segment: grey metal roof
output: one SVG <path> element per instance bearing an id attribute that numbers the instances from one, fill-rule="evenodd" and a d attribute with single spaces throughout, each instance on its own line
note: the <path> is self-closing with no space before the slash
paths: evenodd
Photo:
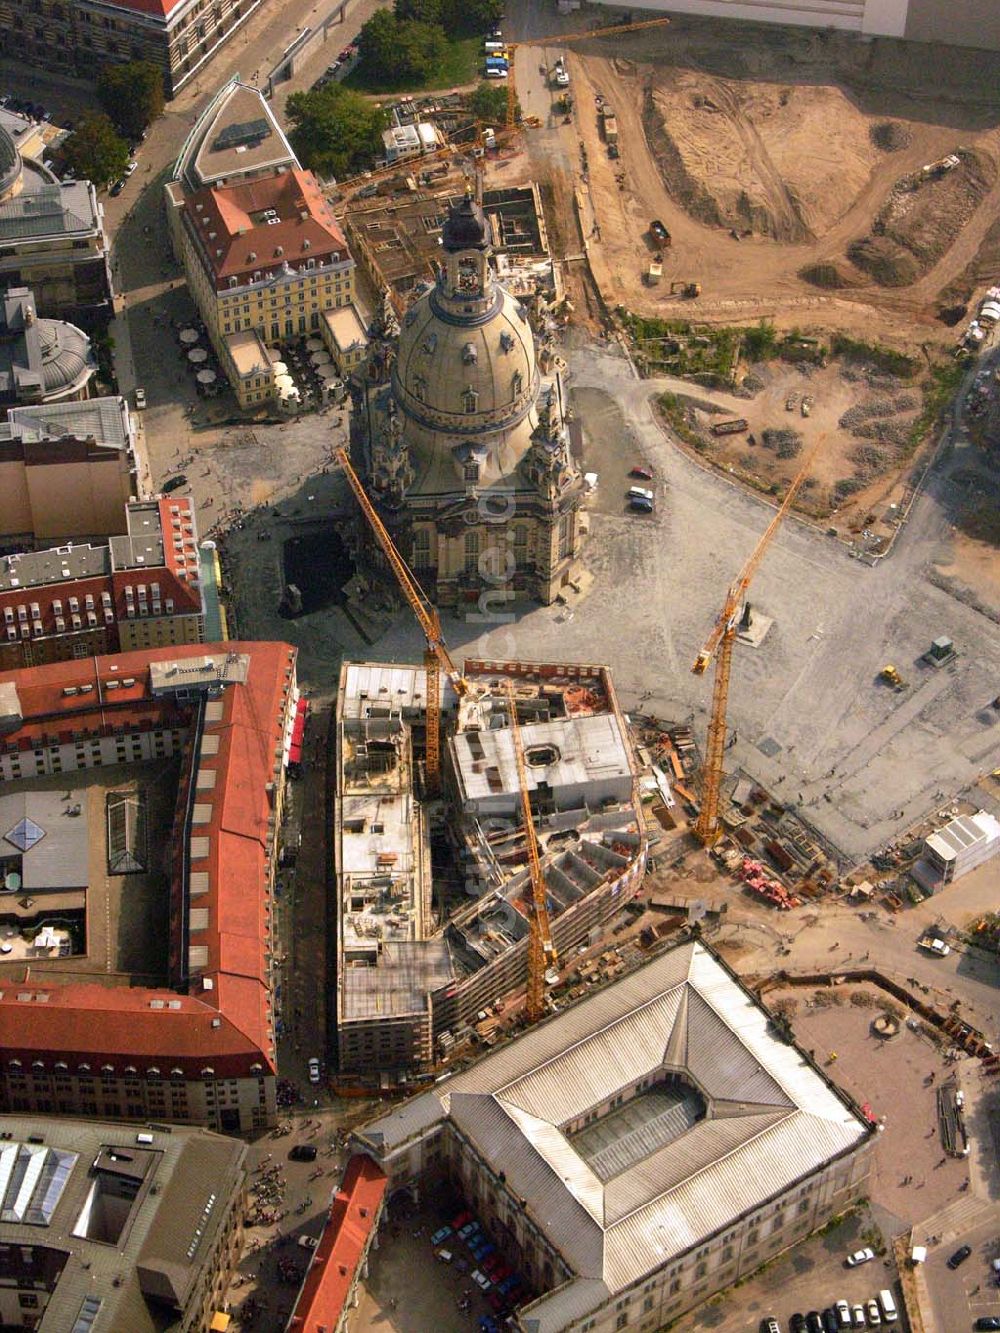
<path id="1" fill-rule="evenodd" d="M 30 192 L 26 191 L 0 202 L 0 241 L 9 244 L 22 240 L 35 240 L 46 237 L 86 236 L 100 231 L 100 223 L 93 188 L 89 182 L 75 182 L 67 185 L 44 184 Z"/>
<path id="2" fill-rule="evenodd" d="M 509 1190 L 526 1201 L 527 1211 L 594 1296 L 623 1289 L 868 1138 L 870 1127 L 794 1046 L 782 1042 L 770 1029 L 768 1015 L 703 945 L 689 942 L 538 1027 L 361 1132 L 386 1155 L 449 1116 L 487 1163 L 505 1173 Z M 623 1150 L 618 1173 L 600 1178 L 573 1142 L 573 1130 L 591 1110 L 651 1075 L 654 1084 L 673 1075 L 696 1086 L 707 1104 L 707 1116 L 642 1158 Z M 548 1296 L 533 1305 L 540 1331 L 564 1327 L 544 1312 Z M 634 1134 L 645 1107 L 636 1099 L 636 1115 L 627 1128 Z M 663 1101 L 652 1100 L 645 1109 L 651 1117 L 663 1112 Z M 560 1307 L 569 1299 L 564 1290 L 550 1297 Z"/>
<path id="3" fill-rule="evenodd" d="M 88 827 L 86 791 L 64 793 L 58 790 L 32 790 L 28 788 L 0 796 L 0 856 L 22 855 L 20 872 L 23 890 L 35 893 L 85 887 L 88 877 Z M 29 829 L 32 824 L 42 831 L 42 837 L 32 836 Z M 16 831 L 24 825 L 30 836 L 18 838 Z M 69 815 L 70 809 L 76 809 L 77 814 Z"/>
<path id="4" fill-rule="evenodd" d="M 18 428 L 13 434 L 26 440 L 37 441 L 61 438 L 68 435 L 79 439 L 93 438 L 97 443 L 124 449 L 132 443 L 127 405 L 121 396 L 105 396 L 79 401 L 27 405 L 10 408 L 8 415 L 9 421 Z"/>
<path id="5" fill-rule="evenodd" d="M 53 1330 L 87 1330 L 90 1326 L 84 1318 L 86 1298 L 98 1295 L 102 1304 L 94 1329 L 126 1330 L 130 1333 L 155 1333 L 174 1321 L 152 1293 L 185 1301 L 202 1275 L 226 1219 L 230 1200 L 237 1197 L 245 1179 L 246 1145 L 210 1132 L 177 1125 L 167 1132 L 146 1129 L 153 1142 L 137 1146 L 137 1134 L 145 1127 L 86 1120 L 17 1116 L 0 1116 L 0 1129 L 12 1136 L 1 1151 L 12 1152 L 21 1144 L 44 1158 L 40 1166 L 30 1163 L 39 1180 L 22 1220 L 0 1215 L 0 1245 L 48 1246 L 67 1257 L 50 1296 L 42 1323 Z M 97 1169 L 141 1182 L 117 1244 L 81 1234 L 80 1222 L 93 1191 Z M 0 1157 L 5 1205 L 11 1180 Z M 47 1225 L 40 1225 L 35 1203 L 49 1213 Z"/>
<path id="6" fill-rule="evenodd" d="M 526 757 L 529 789 L 534 790 L 543 782 L 550 787 L 577 785 L 610 779 L 631 783 L 629 748 L 614 714 L 602 713 L 570 717 L 561 717 L 549 722 L 522 723 L 520 731 Z M 519 792 L 519 781 L 512 736 L 509 727 L 495 729 L 458 732 L 450 742 L 464 798 L 483 799 L 500 790 L 506 793 Z M 547 752 L 552 761 L 543 764 L 533 762 L 533 757 Z M 498 787 L 491 785 L 490 770 L 497 774 Z"/>

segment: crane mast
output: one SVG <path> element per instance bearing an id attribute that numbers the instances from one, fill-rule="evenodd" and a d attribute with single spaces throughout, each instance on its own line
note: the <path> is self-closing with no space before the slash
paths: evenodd
<path id="1" fill-rule="evenodd" d="M 813 443 L 779 507 L 729 590 L 709 637 L 692 667 L 693 674 L 704 675 L 714 656 L 715 664 L 711 710 L 708 722 L 702 798 L 694 833 L 704 846 L 711 847 L 719 835 L 719 805 L 726 743 L 728 698 L 733 652 L 746 591 L 774 536 L 787 514 L 825 435 L 820 435 Z"/>
<path id="2" fill-rule="evenodd" d="M 396 548 L 389 533 L 371 502 L 344 448 L 336 448 L 333 455 L 341 466 L 354 495 L 401 589 L 423 632 L 427 645 L 424 659 L 427 687 L 426 712 L 426 768 L 428 788 L 433 791 L 438 789 L 440 782 L 440 680 L 443 671 L 459 698 L 468 693 L 468 683 L 451 657 L 443 638 L 438 612 L 422 589 L 415 576 Z"/>
<path id="3" fill-rule="evenodd" d="M 527 771 L 512 682 L 507 678 L 505 685 L 513 746 L 516 761 L 523 822 L 528 851 L 532 909 L 529 924 L 528 964 L 526 1004 L 526 1015 L 532 1023 L 544 1017 L 545 975 L 547 967 L 557 962 L 557 955 L 551 936 L 551 929 L 546 900 L 546 891 L 530 800 Z"/>

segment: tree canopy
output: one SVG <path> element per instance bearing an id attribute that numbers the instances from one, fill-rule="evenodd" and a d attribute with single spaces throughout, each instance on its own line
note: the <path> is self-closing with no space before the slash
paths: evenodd
<path id="1" fill-rule="evenodd" d="M 498 128 L 506 123 L 507 111 L 507 87 L 482 81 L 471 96 L 469 102 L 470 110 L 477 120 Z M 519 103 L 515 103 L 515 120 L 520 116 Z"/>
<path id="2" fill-rule="evenodd" d="M 387 84 L 425 79 L 442 59 L 448 46 L 443 27 L 416 19 L 400 19 L 389 10 L 379 10 L 361 28 L 358 38 L 359 55 L 371 77 Z"/>
<path id="3" fill-rule="evenodd" d="M 322 175 L 344 178 L 368 168 L 383 151 L 382 132 L 388 125 L 388 114 L 363 96 L 335 82 L 318 89 L 294 94 L 287 99 L 286 112 L 293 126 L 290 135 L 290 142 L 301 162 Z"/>
<path id="4" fill-rule="evenodd" d="M 99 186 L 104 186 L 124 173 L 129 160 L 129 146 L 117 133 L 109 117 L 100 112 L 88 112 L 78 121 L 75 129 L 64 142 L 63 155 L 79 179 L 89 179 Z"/>
<path id="5" fill-rule="evenodd" d="M 164 107 L 164 86 L 162 72 L 158 66 L 148 61 L 136 61 L 128 63 L 107 65 L 100 72 L 96 86 L 97 97 L 102 107 L 117 128 L 128 138 L 135 141 L 152 121 L 162 114 Z"/>

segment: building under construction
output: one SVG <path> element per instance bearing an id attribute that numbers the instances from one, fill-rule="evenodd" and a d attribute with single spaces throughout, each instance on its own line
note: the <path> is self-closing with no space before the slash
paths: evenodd
<path id="1" fill-rule="evenodd" d="M 442 229 L 451 206 L 463 196 L 453 191 L 435 195 L 408 192 L 406 196 L 377 197 L 353 203 L 343 219 L 351 251 L 361 269 L 378 292 L 388 289 L 403 299 L 423 283 L 434 281 L 440 262 Z M 547 239 L 537 186 L 532 183 L 524 186 L 484 190 L 482 205 L 490 230 L 490 238 L 499 276 L 509 288 L 522 268 L 542 265 L 550 276 Z M 444 163 L 434 170 L 446 172 L 450 169 Z"/>
<path id="2" fill-rule="evenodd" d="M 357 1077 L 374 1070 L 393 1083 L 428 1070 L 506 1000 L 526 990 L 532 893 L 529 850 L 522 819 L 519 747 L 541 860 L 552 945 L 557 959 L 586 943 L 637 893 L 645 872 L 646 848 L 632 746 L 608 672 L 604 667 L 466 661 L 462 698 L 442 676 L 442 790 L 434 800 L 424 798 L 423 763 L 427 677 L 423 667 L 348 662 L 342 667 L 337 709 L 337 783 L 334 841 L 338 917 L 336 995 L 338 1062 L 341 1073 Z M 517 711 L 517 737 L 511 725 L 511 698 Z"/>

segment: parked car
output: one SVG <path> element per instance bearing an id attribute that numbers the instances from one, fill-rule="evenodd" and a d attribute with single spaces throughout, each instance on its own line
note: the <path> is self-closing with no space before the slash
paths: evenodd
<path id="1" fill-rule="evenodd" d="M 316 1160 L 317 1154 L 317 1149 L 315 1145 L 311 1144 L 297 1144 L 291 1148 L 288 1155 L 289 1160 L 303 1162 L 311 1162 Z"/>
<path id="2" fill-rule="evenodd" d="M 1000 1330 L 1000 1317 L 996 1316 L 980 1316 L 973 1327 L 977 1330 Z"/>
<path id="3" fill-rule="evenodd" d="M 953 1270 L 958 1268 L 972 1253 L 971 1247 L 967 1245 L 963 1245 L 951 1255 L 947 1262 L 948 1267 Z"/>
<path id="4" fill-rule="evenodd" d="M 146 397 L 144 389 L 140 387 L 135 389 L 135 405 L 137 410 L 144 410 L 146 407 Z"/>
<path id="5" fill-rule="evenodd" d="M 316 1057 L 310 1057 L 308 1061 L 308 1070 L 309 1082 L 314 1085 L 319 1084 L 320 1080 L 320 1060 Z"/>
<path id="6" fill-rule="evenodd" d="M 662 221 L 658 219 L 653 219 L 650 225 L 650 231 L 655 238 L 660 241 L 666 241 L 669 237 L 669 233 Z"/>
<path id="7" fill-rule="evenodd" d="M 629 476 L 635 478 L 646 480 L 652 480 L 653 476 L 653 472 L 650 468 L 643 466 L 636 466 L 630 469 Z"/>
<path id="8" fill-rule="evenodd" d="M 806 1323 L 807 1333 L 823 1333 L 823 1326 L 820 1314 L 816 1311 L 810 1311 L 806 1317 Z"/>
<path id="9" fill-rule="evenodd" d="M 470 1237 L 480 1230 L 480 1224 L 473 1218 L 462 1225 L 458 1232 L 459 1237 L 464 1241 L 468 1241 Z"/>
<path id="10" fill-rule="evenodd" d="M 471 1213 L 465 1209 L 457 1214 L 451 1223 L 452 1230 L 457 1232 L 469 1222 L 474 1220 Z"/>
<path id="11" fill-rule="evenodd" d="M 126 178 L 131 177 L 138 167 L 138 163 L 134 158 L 129 161 L 124 174 Z"/>
<path id="12" fill-rule="evenodd" d="M 852 1308 L 852 1324 L 855 1329 L 864 1329 L 866 1326 L 865 1314 L 863 1305 L 859 1304 L 855 1304 Z"/>
<path id="13" fill-rule="evenodd" d="M 806 1316 L 800 1312 L 796 1312 L 791 1317 L 789 1325 L 790 1333 L 806 1333 Z"/>
<path id="14" fill-rule="evenodd" d="M 472 1279 L 483 1292 L 489 1291 L 492 1286 L 492 1282 L 486 1274 L 475 1268 L 471 1275 Z"/>
<path id="15" fill-rule="evenodd" d="M 781 1333 L 780 1325 L 775 1317 L 766 1317 L 761 1322 L 760 1327 L 761 1333 Z"/>
<path id="16" fill-rule="evenodd" d="M 853 1267 L 861 1265 L 874 1260 L 875 1256 L 874 1250 L 870 1247 L 865 1247 L 853 1253 L 848 1256 L 845 1262 L 847 1267 Z"/>
<path id="17" fill-rule="evenodd" d="M 834 1307 L 838 1320 L 840 1328 L 842 1329 L 851 1327 L 851 1313 L 850 1308 L 846 1300 L 841 1299 L 836 1301 Z"/>
<path id="18" fill-rule="evenodd" d="M 432 1246 L 436 1247 L 453 1235 L 453 1229 L 449 1226 L 445 1225 L 434 1232 L 431 1238 L 431 1242 Z"/>
<path id="19" fill-rule="evenodd" d="M 309 1250 L 315 1250 L 319 1243 L 319 1238 L 307 1235 L 300 1235 L 297 1240 L 298 1245 L 303 1248 Z"/>
<path id="20" fill-rule="evenodd" d="M 556 61 L 555 68 L 555 81 L 557 86 L 562 87 L 570 86 L 570 77 L 561 57 Z"/>
<path id="21" fill-rule="evenodd" d="M 628 495 L 630 499 L 643 499 L 653 503 L 655 497 L 653 491 L 647 488 L 635 486 L 629 488 Z"/>
<path id="22" fill-rule="evenodd" d="M 110 185 L 108 193 L 111 197 L 117 197 L 124 190 L 126 182 L 124 178 L 119 178 Z"/>
<path id="23" fill-rule="evenodd" d="M 874 1327 L 880 1326 L 882 1322 L 881 1315 L 877 1300 L 871 1297 L 866 1304 L 865 1309 L 869 1326 Z"/>
<path id="24" fill-rule="evenodd" d="M 188 484 L 188 480 L 185 474 L 178 474 L 164 482 L 161 489 L 163 493 L 170 493 Z"/>
<path id="25" fill-rule="evenodd" d="M 653 514 L 654 506 L 653 501 L 640 497 L 630 497 L 628 504 L 630 510 L 638 513 Z"/>
<path id="26" fill-rule="evenodd" d="M 835 1310 L 831 1307 L 827 1307 L 822 1313 L 822 1322 L 825 1333 L 838 1333 L 839 1327 L 839 1321 Z"/>

